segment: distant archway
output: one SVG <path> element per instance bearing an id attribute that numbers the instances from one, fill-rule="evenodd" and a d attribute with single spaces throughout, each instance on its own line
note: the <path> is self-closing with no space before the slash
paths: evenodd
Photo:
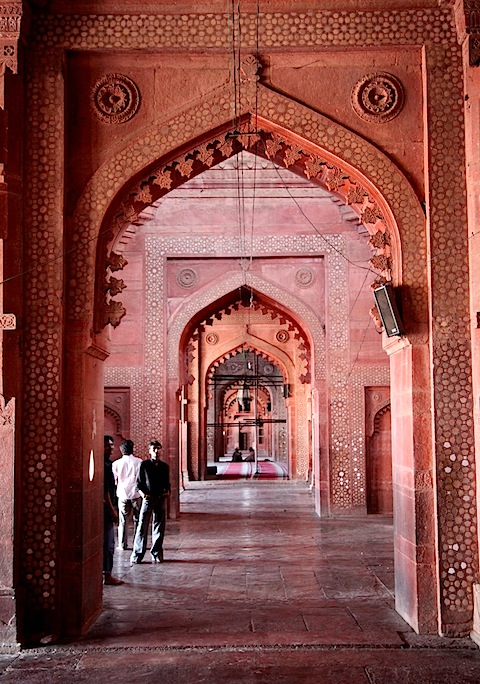
<path id="1" fill-rule="evenodd" d="M 182 401 L 187 405 L 181 415 L 181 449 L 180 460 L 183 479 L 205 479 L 207 461 L 220 457 L 222 439 L 232 435 L 226 425 L 228 412 L 225 408 L 225 392 L 233 387 L 238 391 L 245 385 L 255 408 L 248 407 L 248 421 L 240 420 L 241 408 L 230 422 L 245 426 L 245 440 L 252 446 L 252 435 L 257 449 L 259 440 L 260 417 L 256 414 L 259 386 L 270 387 L 273 403 L 268 417 L 261 420 L 284 426 L 282 430 L 276 430 L 274 444 L 276 453 L 282 454 L 292 476 L 306 480 L 311 467 L 312 455 L 308 438 L 308 414 L 311 409 L 311 347 L 310 336 L 292 313 L 255 290 L 243 286 L 220 297 L 215 297 L 216 289 L 211 290 L 209 305 L 198 310 L 199 305 L 205 303 L 205 297 L 190 301 L 186 311 L 195 313 L 184 329 L 179 347 L 180 370 L 178 381 L 182 387 Z M 175 326 L 176 331 L 180 329 L 185 319 L 184 312 L 179 314 Z M 220 367 L 229 369 L 229 374 L 222 379 Z M 236 447 L 243 443 L 240 430 Z M 288 423 L 288 445 L 284 440 Z M 227 438 L 227 449 L 232 446 Z M 279 372 L 273 375 L 275 367 Z"/>

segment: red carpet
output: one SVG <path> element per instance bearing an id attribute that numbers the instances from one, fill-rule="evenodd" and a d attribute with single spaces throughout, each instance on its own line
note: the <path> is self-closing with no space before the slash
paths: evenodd
<path id="1" fill-rule="evenodd" d="M 288 479 L 288 473 L 284 465 L 276 462 L 268 461 L 259 461 L 257 465 L 257 470 L 255 473 L 255 464 L 251 462 L 224 462 L 216 463 L 217 471 L 216 480 L 223 480 L 250 479 L 253 475 L 253 479 L 272 480 L 281 479 L 285 480 Z"/>
<path id="2" fill-rule="evenodd" d="M 252 473 L 252 463 L 248 462 L 231 462 L 229 463 L 221 463 L 217 464 L 217 479 L 242 479 L 251 477 Z M 226 469 L 222 471 L 222 466 L 226 466 Z"/>
<path id="3" fill-rule="evenodd" d="M 257 471 L 254 478 L 265 479 L 288 479 L 288 473 L 284 465 L 276 462 L 263 461 L 259 461 L 257 465 Z"/>

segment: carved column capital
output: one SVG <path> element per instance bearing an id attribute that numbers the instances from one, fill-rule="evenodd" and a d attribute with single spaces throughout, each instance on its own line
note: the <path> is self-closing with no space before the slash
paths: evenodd
<path id="1" fill-rule="evenodd" d="M 0 107 L 4 109 L 4 84 L 3 79 L 7 68 L 16 74 L 18 69 L 18 42 L 20 35 L 21 24 L 23 13 L 23 4 L 22 0 L 12 0 L 9 2 L 0 3 Z"/>
<path id="2" fill-rule="evenodd" d="M 17 48 L 18 40 L 20 36 L 21 22 L 23 14 L 23 4 L 22 0 L 16 0 L 6 3 L 0 3 L 0 74 L 3 75 L 8 67 L 13 73 L 17 73 L 18 64 L 17 59 Z"/>

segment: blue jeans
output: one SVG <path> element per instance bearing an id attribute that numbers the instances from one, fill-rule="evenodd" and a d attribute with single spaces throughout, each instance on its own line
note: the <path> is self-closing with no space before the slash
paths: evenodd
<path id="1" fill-rule="evenodd" d="M 143 499 L 138 523 L 134 540 L 133 551 L 131 557 L 132 562 L 141 562 L 146 552 L 148 537 L 148 532 L 151 519 L 152 521 L 152 544 L 150 552 L 154 559 L 162 555 L 163 551 L 163 543 L 166 521 L 166 496 L 156 497 L 158 498 L 147 499 Z"/>

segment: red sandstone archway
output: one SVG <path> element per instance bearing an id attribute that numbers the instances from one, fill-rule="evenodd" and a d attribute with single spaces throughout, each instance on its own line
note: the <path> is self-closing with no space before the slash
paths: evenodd
<path id="1" fill-rule="evenodd" d="M 222 114 L 222 98 L 227 102 L 231 94 L 216 91 L 213 99 L 171 121 L 167 127 L 162 121 L 156 130 L 132 142 L 115 158 L 105 163 L 90 182 L 77 206 L 73 223 L 72 246 L 87 240 L 85 260 L 81 265 L 71 258 L 68 265 L 69 330 L 67 362 L 84 370 L 75 375 L 79 388 L 84 387 L 86 375 L 96 376 L 101 370 L 99 363 L 105 354 L 105 338 L 102 333 L 91 339 L 92 324 L 98 332 L 105 323 L 118 324 L 123 314 L 122 305 L 113 298 L 123 287 L 123 282 L 112 277 L 112 272 L 121 267 L 121 260 L 107 249 L 119 239 L 127 225 L 135 222 L 140 211 L 154 200 L 152 188 L 168 191 L 171 186 L 199 171 L 198 165 L 215 163 L 215 153 L 225 158 L 241 148 L 249 148 L 252 135 L 243 144 L 241 131 L 234 133 Z M 417 355 L 411 356 L 410 344 L 428 344 L 427 284 L 423 264 L 425 260 L 425 220 L 419 203 L 410 185 L 395 165 L 371 145 L 328 119 L 260 85 L 256 93 L 256 116 L 249 115 L 247 108 L 243 116 L 244 133 L 260 133 L 266 155 L 272 154 L 275 160 L 324 183 L 329 190 L 338 193 L 355 207 L 372 236 L 372 247 L 377 251 L 371 264 L 403 287 L 404 314 L 409 340 L 403 350 L 398 349 L 392 367 L 394 378 L 408 377 L 400 366 L 410 367 L 410 378 L 405 386 L 398 387 L 403 402 L 412 403 L 411 378 L 424 373 L 424 361 Z M 424 623 L 417 603 L 410 598 L 418 593 L 416 584 L 404 585 L 400 583 L 397 592 L 397 608 L 414 627 Z M 70 429 L 81 435 L 82 413 L 75 404 L 82 392 L 73 394 L 67 410 L 72 418 Z M 397 499 L 397 510 L 415 520 L 415 513 L 411 508 L 411 497 L 404 498 L 400 490 Z M 409 572 L 400 554 L 396 558 L 398 572 L 406 576 Z M 102 306 L 105 278 L 105 255 L 107 260 L 107 306 Z M 95 236 L 105 237 L 95 255 L 92 243 Z M 93 262 L 96 258 L 97 289 L 94 297 Z M 170 397 L 179 388 L 167 385 L 166 390 Z M 424 599 L 431 605 L 433 600 L 426 588 Z M 403 414 L 393 405 L 393 417 Z M 424 396 L 424 413 L 428 413 L 428 402 Z M 413 439 L 415 428 L 413 423 L 408 429 Z M 361 159 L 361 169 L 351 162 Z M 427 538 L 434 539 L 432 526 Z M 415 469 L 412 457 L 408 467 Z M 393 458 L 404 458 L 405 452 Z M 431 487 L 427 495 L 434 496 Z"/>

